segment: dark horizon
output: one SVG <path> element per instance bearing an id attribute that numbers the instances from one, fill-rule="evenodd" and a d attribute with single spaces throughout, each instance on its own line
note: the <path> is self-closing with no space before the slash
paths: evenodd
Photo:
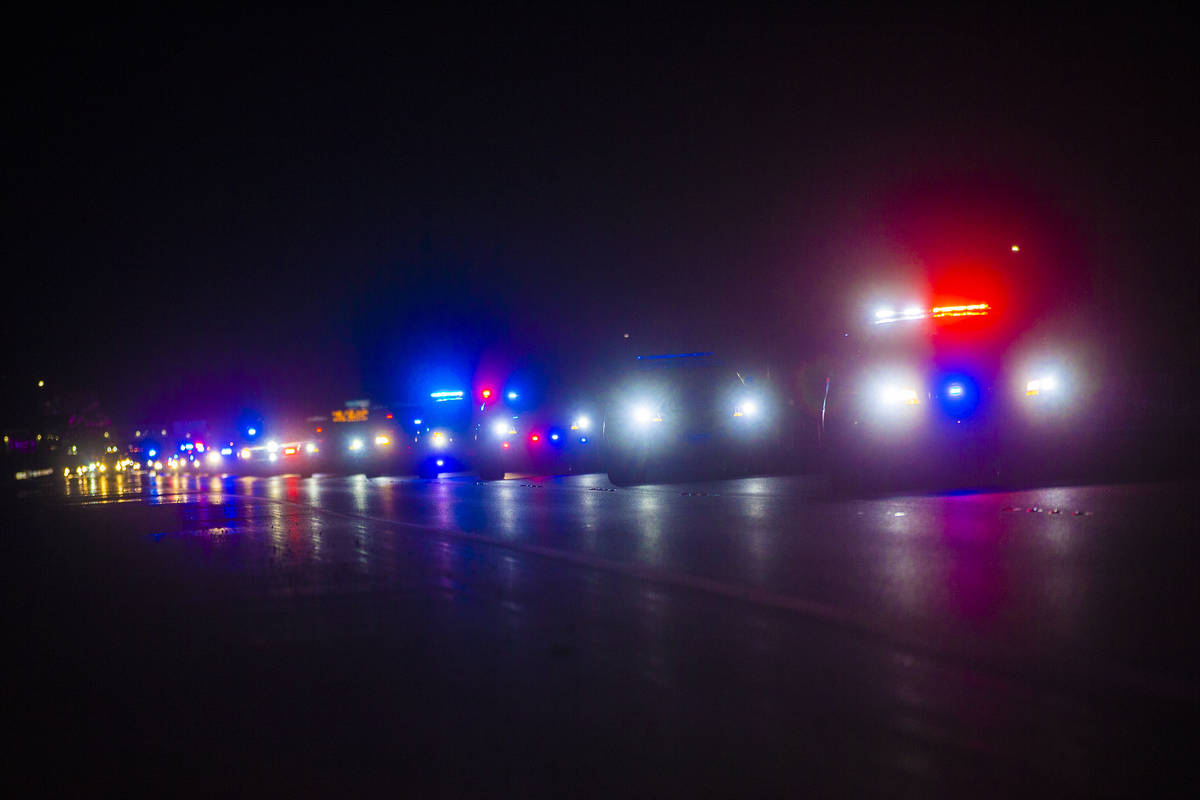
<path id="1" fill-rule="evenodd" d="M 244 406 L 318 408 L 358 395 L 401 400 L 447 374 L 465 377 L 482 356 L 579 380 L 632 339 L 658 346 L 771 354 L 804 353 L 850 318 L 879 286 L 914 283 L 995 251 L 1006 292 L 1019 303 L 1086 315 L 1098 340 L 1119 343 L 1151 369 L 1197 363 L 1196 111 L 1186 92 L 1197 72 L 1189 25 L 1168 17 L 1130 21 L 1120 16 L 920 22 L 691 18 L 634 26 L 621 19 L 529 23 L 519 19 L 336 19 L 314 12 L 204 21 L 168 17 L 24 22 L 7 64 L 20 122 L 9 131 L 5 384 L 16 386 L 38 377 L 95 397 L 116 417 L 127 420 L 231 415 Z M 1009 242 L 1022 244 L 1021 261 L 1003 258 Z"/>

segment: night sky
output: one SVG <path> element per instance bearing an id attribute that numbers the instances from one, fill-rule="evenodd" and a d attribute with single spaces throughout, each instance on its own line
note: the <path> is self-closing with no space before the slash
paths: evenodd
<path id="1" fill-rule="evenodd" d="M 221 417 L 241 406 L 322 410 L 351 397 L 404 398 L 470 371 L 477 359 L 537 366 L 572 381 L 632 345 L 791 355 L 805 352 L 887 290 L 995 254 L 1008 303 L 1084 310 L 1096 334 L 1157 368 L 1197 364 L 1198 222 L 1195 28 L 1181 19 L 1110 16 L 958 18 L 642 16 L 551 17 L 531 10 L 528 16 L 487 16 L 465 9 L 444 15 L 357 16 L 345 11 L 214 16 L 48 18 L 13 21 L 6 46 L 5 382 L 10 394 L 37 377 L 95 397 L 119 419 Z M 1021 261 L 1001 259 L 1011 242 L 1022 243 Z"/>

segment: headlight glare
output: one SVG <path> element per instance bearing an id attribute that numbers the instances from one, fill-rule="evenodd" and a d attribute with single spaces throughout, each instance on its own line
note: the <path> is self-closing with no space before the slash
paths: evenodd
<path id="1" fill-rule="evenodd" d="M 633 421 L 640 426 L 643 426 L 662 421 L 662 416 L 650 406 L 646 404 L 640 404 L 633 407 L 631 414 Z"/>
<path id="2" fill-rule="evenodd" d="M 888 386 L 883 389 L 880 395 L 882 403 L 886 406 L 913 405 L 917 405 L 921 402 L 916 388 L 896 386 Z"/>
<path id="3" fill-rule="evenodd" d="M 1025 392 L 1027 396 L 1036 396 L 1043 393 L 1051 393 L 1056 392 L 1059 388 L 1059 382 L 1056 375 L 1050 373 L 1027 381 Z"/>

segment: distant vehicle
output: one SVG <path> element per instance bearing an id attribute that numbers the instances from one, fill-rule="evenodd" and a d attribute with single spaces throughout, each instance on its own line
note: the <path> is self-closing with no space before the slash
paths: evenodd
<path id="1" fill-rule="evenodd" d="M 244 445 L 236 451 L 236 463 L 224 452 L 227 448 L 216 450 L 208 449 L 202 460 L 197 456 L 197 466 L 207 465 L 212 468 L 226 468 L 244 475 L 267 476 L 292 473 L 307 477 L 324 470 L 324 462 L 320 445 L 315 440 L 293 434 L 279 439 L 269 438 L 264 442 L 251 445 Z"/>
<path id="2" fill-rule="evenodd" d="M 533 407 L 525 404 L 517 392 L 497 392 L 485 387 L 480 392 L 480 403 L 476 417 L 474 463 L 482 480 L 500 480 L 509 472 L 565 473 L 595 470 L 600 466 L 599 416 L 584 403 L 540 403 Z"/>
<path id="3" fill-rule="evenodd" d="M 406 453 L 407 471 L 425 479 L 433 479 L 444 473 L 464 471 L 469 468 L 472 461 L 475 429 L 471 398 L 465 389 L 453 388 L 433 391 L 425 402 L 404 406 L 403 425 L 408 434 Z"/>
<path id="4" fill-rule="evenodd" d="M 364 400 L 333 411 L 326 417 L 314 420 L 309 435 L 321 454 L 321 469 L 348 474 L 362 473 L 370 477 L 402 471 L 404 448 L 402 430 L 393 412 L 385 407 L 371 405 Z"/>
<path id="5" fill-rule="evenodd" d="M 206 451 L 206 447 L 203 442 L 188 440 L 177 443 L 175 450 L 169 452 L 161 459 L 167 471 L 199 471 L 204 465 L 204 455 Z"/>
<path id="6" fill-rule="evenodd" d="M 743 474 L 773 462 L 781 445 L 785 409 L 772 382 L 741 372 L 710 353 L 640 355 L 613 388 L 604 414 L 603 433 L 609 479 L 616 485 L 638 484 L 654 477 L 698 471 L 713 475 Z"/>

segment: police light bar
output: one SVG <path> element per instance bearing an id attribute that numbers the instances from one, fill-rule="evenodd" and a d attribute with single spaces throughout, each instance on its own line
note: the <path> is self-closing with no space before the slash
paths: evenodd
<path id="1" fill-rule="evenodd" d="M 928 310 L 913 308 L 907 308 L 902 312 L 897 312 L 891 309 L 881 309 L 875 312 L 874 324 L 878 325 L 904 321 L 953 317 L 986 316 L 991 312 L 991 307 L 987 302 L 961 305 L 934 307 Z"/>
<path id="2" fill-rule="evenodd" d="M 456 390 L 454 391 L 436 391 L 431 393 L 429 396 L 437 402 L 443 402 L 455 400 L 460 400 L 464 398 L 465 394 L 462 390 Z"/>

